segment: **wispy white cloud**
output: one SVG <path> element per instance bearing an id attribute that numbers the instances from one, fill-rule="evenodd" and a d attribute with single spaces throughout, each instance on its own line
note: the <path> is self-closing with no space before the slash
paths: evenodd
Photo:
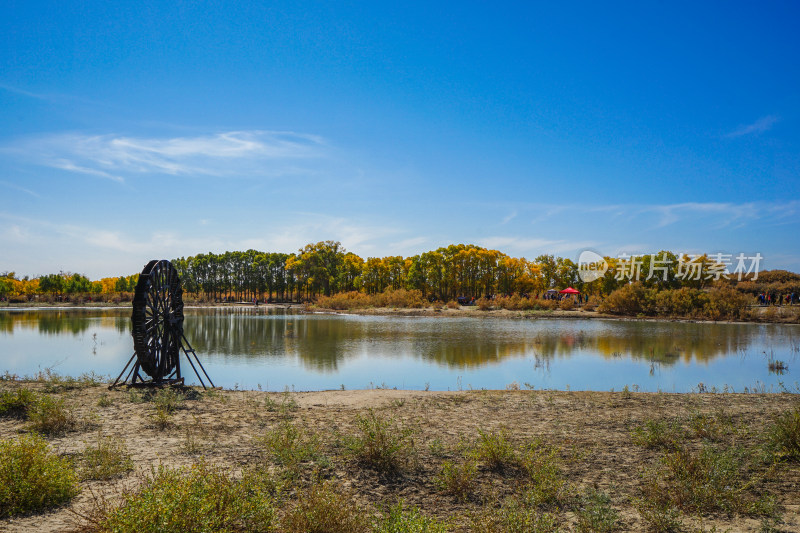
<path id="1" fill-rule="evenodd" d="M 504 225 L 508 223 L 512 220 L 517 217 L 518 212 L 515 210 L 505 216 L 500 224 Z"/>
<path id="2" fill-rule="evenodd" d="M 559 254 L 565 252 L 569 252 L 596 246 L 598 242 L 590 240 L 573 241 L 563 240 L 557 240 L 511 236 L 492 236 L 477 240 L 478 244 L 487 248 L 500 250 L 506 253 L 514 254 L 537 255 L 545 253 L 550 254 Z"/>
<path id="3" fill-rule="evenodd" d="M 686 202 L 667 204 L 563 204 L 556 206 L 545 204 L 526 204 L 523 209 L 537 214 L 533 222 L 539 224 L 553 220 L 557 220 L 567 214 L 574 220 L 592 219 L 597 223 L 612 219 L 620 223 L 635 224 L 640 228 L 658 229 L 676 224 L 701 220 L 709 227 L 716 229 L 739 226 L 750 221 L 769 219 L 773 224 L 800 215 L 800 199 L 782 202 Z"/>
<path id="4" fill-rule="evenodd" d="M 39 194 L 29 189 L 19 186 L 15 184 L 4 181 L 0 181 L 0 185 L 12 189 L 22 192 L 37 198 L 41 197 Z"/>
<path id="5" fill-rule="evenodd" d="M 757 135 L 769 130 L 779 121 L 779 117 L 772 115 L 769 115 L 762 117 L 750 124 L 741 125 L 731 132 L 724 136 L 730 138 L 735 138 L 753 134 Z"/>
<path id="6" fill-rule="evenodd" d="M 122 183 L 125 181 L 123 177 L 111 174 L 107 172 L 93 168 L 80 166 L 67 159 L 54 159 L 49 162 L 49 166 L 63 170 L 86 174 L 105 178 L 117 182 Z"/>
<path id="7" fill-rule="evenodd" d="M 51 100 L 51 96 L 46 95 L 33 92 L 29 91 L 10 85 L 4 83 L 0 83 L 0 89 L 5 91 L 35 99 L 42 100 Z"/>
<path id="8" fill-rule="evenodd" d="M 431 241 L 428 237 L 419 236 L 407 238 L 396 242 L 389 243 L 389 249 L 396 250 L 395 254 L 410 255 L 416 255 L 422 250 L 423 246 Z"/>
<path id="9" fill-rule="evenodd" d="M 320 158 L 325 154 L 326 142 L 320 136 L 290 132 L 252 130 L 248 131 L 233 131 L 190 137 L 152 138 L 111 135 L 62 134 L 25 139 L 3 148 L 9 152 L 40 165 L 121 181 L 130 176 L 150 174 L 216 176 L 214 177 L 281 175 L 302 172 L 302 166 L 296 162 Z"/>
<path id="10" fill-rule="evenodd" d="M 777 221 L 796 216 L 800 211 L 800 200 L 776 203 L 755 202 L 739 203 L 692 202 L 658 205 L 645 205 L 631 206 L 631 213 L 636 216 L 656 215 L 654 227 L 661 228 L 675 224 L 702 220 L 709 228 L 718 229 L 733 227 L 739 227 L 746 223 L 767 218 Z"/>

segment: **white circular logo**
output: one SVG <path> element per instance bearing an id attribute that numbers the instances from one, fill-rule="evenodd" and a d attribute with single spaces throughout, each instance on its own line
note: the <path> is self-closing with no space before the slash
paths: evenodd
<path id="1" fill-rule="evenodd" d="M 585 250 L 581 252 L 578 261 L 578 274 L 583 282 L 588 283 L 593 281 L 603 276 L 609 267 L 608 263 L 602 256 L 595 252 L 590 250 Z"/>

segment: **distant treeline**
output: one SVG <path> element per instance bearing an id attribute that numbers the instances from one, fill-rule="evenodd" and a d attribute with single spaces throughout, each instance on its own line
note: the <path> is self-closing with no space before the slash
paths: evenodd
<path id="1" fill-rule="evenodd" d="M 568 258 L 540 255 L 532 260 L 511 257 L 499 251 L 472 245 L 452 245 L 409 257 L 395 256 L 362 258 L 344 249 L 339 242 L 325 241 L 307 245 L 293 254 L 263 252 L 255 250 L 201 254 L 171 260 L 181 275 L 185 297 L 208 301 L 235 300 L 311 301 L 321 297 L 354 292 L 374 296 L 388 290 L 418 291 L 423 301 L 451 302 L 459 297 L 471 299 L 523 298 L 540 299 L 547 290 L 574 287 L 596 302 L 629 285 L 655 291 L 686 289 L 706 291 L 711 288 L 732 287 L 752 301 L 761 293 L 771 295 L 773 301 L 790 294 L 800 295 L 800 275 L 785 271 L 751 272 L 742 276 L 723 274 L 734 270 L 732 263 L 723 264 L 712 256 L 688 257 L 665 251 L 629 259 L 605 257 L 606 271 L 595 281 L 584 283 L 579 275 L 578 265 Z M 129 299 L 135 288 L 139 274 L 91 281 L 80 274 L 61 273 L 19 280 L 13 272 L 0 275 L 0 298 L 29 299 L 33 298 L 60 299 L 90 298 L 108 300 Z"/>

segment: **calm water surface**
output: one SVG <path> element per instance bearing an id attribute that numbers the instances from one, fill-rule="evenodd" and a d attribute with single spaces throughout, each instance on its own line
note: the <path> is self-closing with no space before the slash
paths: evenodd
<path id="1" fill-rule="evenodd" d="M 703 387 L 780 390 L 782 385 L 797 392 L 800 351 L 800 327 L 796 325 L 726 324 L 602 320 L 441 318 L 437 317 L 384 317 L 298 313 L 266 308 L 207 309 L 186 309 L 185 333 L 217 386 L 282 390 L 287 386 L 299 390 L 384 387 L 412 389 L 504 388 L 511 383 L 543 389 L 619 390 L 626 385 L 635 390 L 684 392 Z M 133 353 L 129 309 L 0 310 L 0 371 L 29 376 L 48 367 L 65 376 L 92 371 L 115 378 Z M 781 360 L 789 369 L 780 375 L 769 371 L 769 360 Z M 189 379 L 195 376 L 183 358 L 182 371 Z"/>

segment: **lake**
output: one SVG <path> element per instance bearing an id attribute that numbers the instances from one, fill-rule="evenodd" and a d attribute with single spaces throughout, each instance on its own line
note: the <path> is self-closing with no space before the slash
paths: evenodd
<path id="1" fill-rule="evenodd" d="M 704 323 L 597 319 L 585 320 L 537 318 L 414 317 L 317 314 L 279 309 L 243 308 L 186 308 L 185 333 L 215 384 L 227 388 L 285 390 L 361 389 L 379 387 L 436 390 L 525 388 L 569 390 L 620 390 L 627 385 L 631 390 L 677 392 L 696 390 L 798 390 L 798 357 L 800 350 L 800 325 Z M 64 376 L 91 372 L 116 378 L 133 353 L 129 308 L 0 310 L 0 372 L 29 376 L 48 368 Z M 190 367 L 182 356 L 181 368 L 189 383 L 198 383 Z M 770 361 L 782 361 L 789 369 L 779 373 L 769 370 Z"/>

